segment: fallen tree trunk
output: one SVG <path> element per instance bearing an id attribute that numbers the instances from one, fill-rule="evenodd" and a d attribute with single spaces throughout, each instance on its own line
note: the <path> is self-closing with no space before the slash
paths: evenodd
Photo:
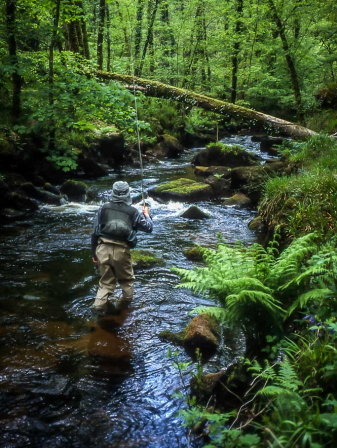
<path id="1" fill-rule="evenodd" d="M 134 80 L 132 76 L 106 72 L 96 70 L 95 74 L 100 78 L 106 80 L 114 80 L 122 83 L 132 85 L 135 81 L 136 86 L 144 89 L 143 92 L 146 96 L 169 99 L 185 103 L 193 107 L 199 107 L 209 111 L 234 118 L 245 119 L 252 123 L 263 123 L 268 130 L 278 130 L 295 139 L 306 139 L 316 134 L 316 132 L 302 126 L 257 111 L 202 95 L 189 91 L 155 81 L 135 77 Z"/>

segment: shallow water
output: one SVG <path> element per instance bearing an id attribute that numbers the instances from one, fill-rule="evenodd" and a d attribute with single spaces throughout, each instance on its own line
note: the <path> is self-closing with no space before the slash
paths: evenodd
<path id="1" fill-rule="evenodd" d="M 180 279 L 169 269 L 174 266 L 189 268 L 193 264 L 183 256 L 183 250 L 197 243 L 215 248 L 218 231 L 230 244 L 239 239 L 250 245 L 257 238 L 246 226 L 255 214 L 252 210 L 221 207 L 220 201 L 205 202 L 197 204 L 211 215 L 211 220 L 191 221 L 180 218 L 179 213 L 188 205 L 179 203 L 161 204 L 149 198 L 154 224 L 153 235 L 139 234 L 139 248 L 152 250 L 165 261 L 163 266 L 136 272 L 136 295 L 132 307 L 116 315 L 96 316 L 91 309 L 99 277 L 91 261 L 90 238 L 93 218 L 100 204 L 108 198 L 112 183 L 116 180 L 128 180 L 134 193 L 140 192 L 139 169 L 127 167 L 104 178 L 89 183 L 94 200 L 86 204 L 71 203 L 61 207 L 42 207 L 34 219 L 3 227 L 0 237 L 0 259 L 0 395 L 1 399 L 0 428 L 0 446 L 8 448 L 29 447 L 124 447 L 175 448 L 187 446 L 187 431 L 181 427 L 177 411 L 186 404 L 171 395 L 182 388 L 179 374 L 166 356 L 171 345 L 159 340 L 158 335 L 162 330 L 181 331 L 190 320 L 188 314 L 195 306 L 209 303 L 205 298 L 175 287 Z M 144 166 L 145 188 L 179 177 L 193 177 L 190 160 L 196 150 L 189 150 L 180 159 Z M 206 364 L 205 371 L 214 371 L 233 361 L 243 347 L 239 337 L 234 340 L 224 340 L 219 354 Z M 229 143 L 238 143 L 257 153 L 257 144 L 250 143 L 250 138 L 242 136 L 224 140 Z M 180 348 L 179 360 L 190 360 Z"/>

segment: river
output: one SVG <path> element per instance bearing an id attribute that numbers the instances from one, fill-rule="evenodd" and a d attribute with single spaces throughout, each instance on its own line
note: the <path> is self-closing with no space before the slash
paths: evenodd
<path id="1" fill-rule="evenodd" d="M 42 207 L 32 219 L 5 226 L 1 230 L 0 281 L 0 395 L 1 399 L 0 422 L 0 446 L 8 448 L 35 447 L 85 447 L 175 448 L 187 446 L 187 430 L 182 427 L 177 411 L 187 405 L 180 399 L 171 395 L 182 388 L 179 374 L 167 356 L 171 344 L 160 341 L 157 334 L 164 330 L 181 331 L 192 318 L 187 314 L 196 306 L 210 303 L 204 298 L 183 289 L 174 289 L 180 279 L 169 269 L 174 266 L 189 268 L 193 266 L 182 251 L 196 243 L 211 247 L 216 246 L 216 233 L 220 232 L 229 244 L 241 239 L 246 244 L 252 244 L 257 238 L 246 226 L 256 213 L 252 210 L 221 206 L 221 201 L 202 202 L 197 204 L 212 216 L 210 220 L 191 221 L 178 217 L 187 204 L 177 203 L 161 204 L 149 198 L 154 225 L 154 234 L 139 234 L 139 249 L 150 249 L 165 261 L 162 266 L 136 271 L 135 296 L 132 307 L 116 315 L 97 316 L 91 309 L 99 277 L 91 260 L 90 240 L 93 218 L 100 204 L 108 199 L 113 181 L 122 180 L 129 182 L 133 192 L 138 193 L 140 185 L 139 169 L 124 167 L 118 172 L 113 171 L 108 177 L 88 182 L 93 199 L 90 203 L 70 203 L 60 207 Z M 196 149 L 185 151 L 181 158 L 145 165 L 144 170 L 144 184 L 146 189 L 165 181 L 181 177 L 194 177 L 190 161 Z M 235 341 L 224 338 L 219 353 L 205 365 L 205 371 L 215 371 L 233 361 L 243 347 L 239 337 Z M 251 142 L 249 137 L 241 136 L 223 140 L 227 143 L 238 143 L 258 153 L 257 144 Z M 183 349 L 178 349 L 180 362 L 189 360 Z"/>

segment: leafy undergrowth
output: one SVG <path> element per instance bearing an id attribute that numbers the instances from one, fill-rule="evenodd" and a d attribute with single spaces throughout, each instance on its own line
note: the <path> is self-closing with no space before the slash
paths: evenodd
<path id="1" fill-rule="evenodd" d="M 266 249 L 257 244 L 245 249 L 241 244 L 230 247 L 220 240 L 217 251 L 203 249 L 207 266 L 191 270 L 175 269 L 181 276 L 181 285 L 218 301 L 219 307 L 199 307 L 195 311 L 214 315 L 224 320 L 228 325 L 241 328 L 246 337 L 247 352 L 242 362 L 251 379 L 239 395 L 230 390 L 230 385 L 223 386 L 241 402 L 240 407 L 226 410 L 226 402 L 220 403 L 213 395 L 205 407 L 188 397 L 188 409 L 180 412 L 185 425 L 191 428 L 191 437 L 204 437 L 205 447 L 252 447 L 315 448 L 336 446 L 337 434 L 337 409 L 336 388 L 337 366 L 337 270 L 336 237 L 323 242 L 315 232 L 293 240 L 289 247 L 279 254 L 276 237 Z M 199 365 L 197 376 L 202 381 Z"/>

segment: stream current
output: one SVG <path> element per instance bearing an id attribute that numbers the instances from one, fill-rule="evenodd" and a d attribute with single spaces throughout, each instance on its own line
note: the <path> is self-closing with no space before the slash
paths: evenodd
<path id="1" fill-rule="evenodd" d="M 140 190 L 139 169 L 124 167 L 118 172 L 114 171 L 107 177 L 88 182 L 95 199 L 88 204 L 70 203 L 60 207 L 42 207 L 32 219 L 2 227 L 0 238 L 0 339 L 0 448 L 37 447 L 78 447 L 175 448 L 187 446 L 187 430 L 182 427 L 177 411 L 186 406 L 182 399 L 171 396 L 183 387 L 178 372 L 166 355 L 171 345 L 160 341 L 158 335 L 162 330 L 181 331 L 192 318 L 187 314 L 197 306 L 211 304 L 207 299 L 183 289 L 174 289 L 180 280 L 170 267 L 192 268 L 193 264 L 184 257 L 183 251 L 196 243 L 215 248 L 217 231 L 230 243 L 240 240 L 248 245 L 256 240 L 255 234 L 248 229 L 248 224 L 255 214 L 252 210 L 221 206 L 221 200 L 197 203 L 212 216 L 207 220 L 188 220 L 178 217 L 187 204 L 171 202 L 165 205 L 149 198 L 154 225 L 153 234 L 139 233 L 138 249 L 150 249 L 165 262 L 162 266 L 136 271 L 135 294 L 133 306 L 117 315 L 96 316 L 91 309 L 99 278 L 91 259 L 90 238 L 94 216 L 100 204 L 108 200 L 114 180 L 128 181 L 134 194 Z M 144 166 L 144 184 L 146 189 L 163 182 L 182 177 L 195 178 L 189 162 L 197 149 L 187 150 L 179 159 Z M 242 341 L 238 337 L 234 340 L 223 340 L 220 352 L 205 365 L 205 372 L 218 370 L 234 360 L 242 348 Z M 257 144 L 251 142 L 249 137 L 239 136 L 222 140 L 230 144 L 240 144 L 249 150 L 259 153 Z M 183 350 L 179 348 L 179 361 L 190 361 Z"/>

